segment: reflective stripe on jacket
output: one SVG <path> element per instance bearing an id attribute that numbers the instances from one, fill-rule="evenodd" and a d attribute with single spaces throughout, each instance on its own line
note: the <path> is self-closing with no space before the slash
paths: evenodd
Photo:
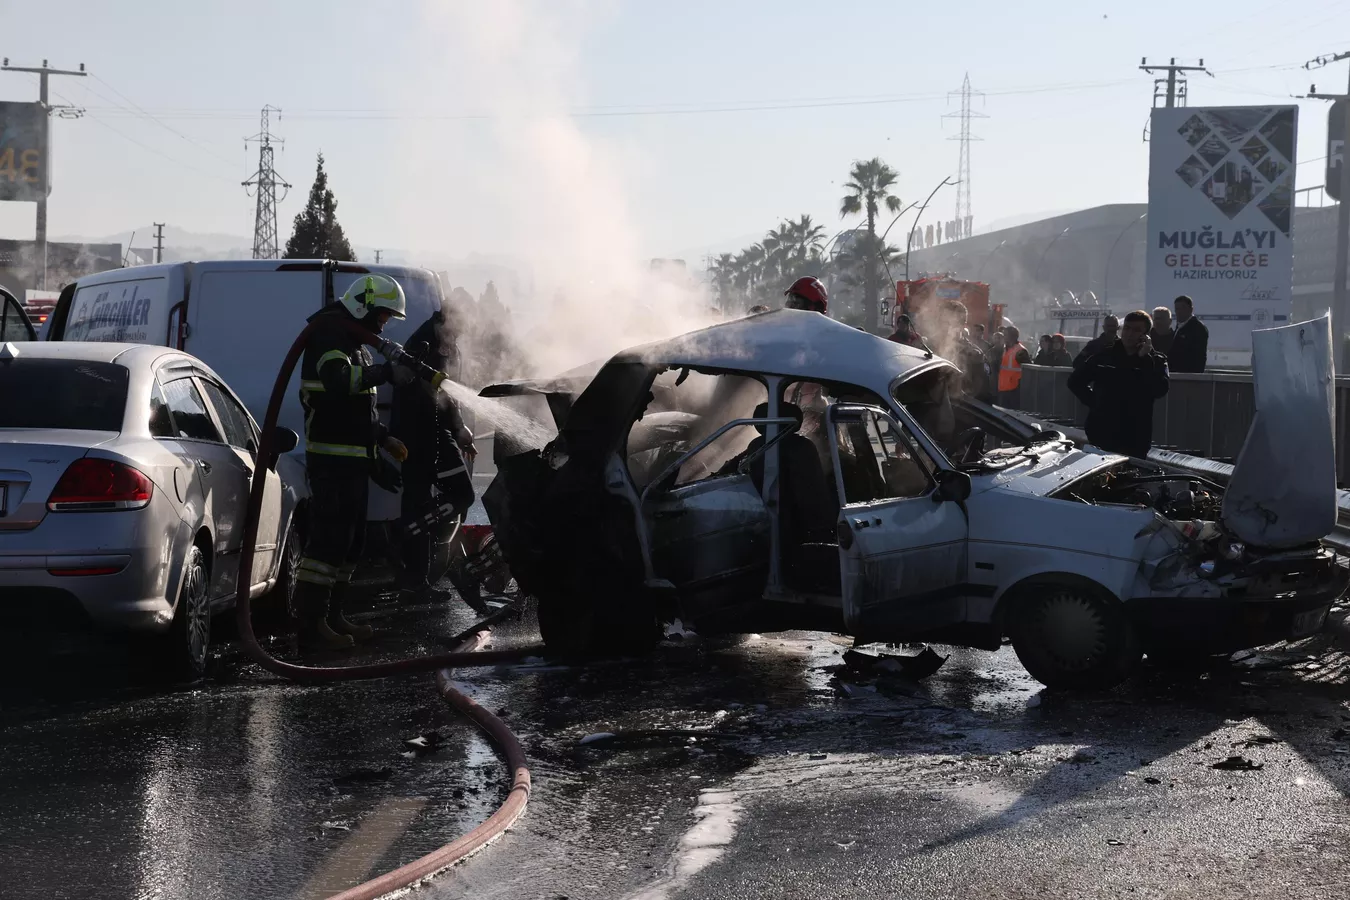
<path id="1" fill-rule="evenodd" d="M 376 413 L 376 387 L 385 380 L 383 369 L 375 364 L 370 352 L 337 318 L 348 315 L 341 306 L 333 304 L 311 318 L 319 323 L 308 339 L 301 367 L 300 399 L 305 412 L 305 446 L 308 454 L 365 461 L 374 459 L 374 448 L 384 434 Z"/>
<path id="2" fill-rule="evenodd" d="M 998 390 L 1002 392 L 1013 391 L 1019 388 L 1022 375 L 1022 364 L 1017 358 L 1018 352 L 1026 352 L 1024 346 L 1019 342 L 1005 349 L 1001 363 L 998 380 Z"/>

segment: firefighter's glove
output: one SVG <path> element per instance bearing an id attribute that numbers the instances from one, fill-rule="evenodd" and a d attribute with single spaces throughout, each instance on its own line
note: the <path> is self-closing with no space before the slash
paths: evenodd
<path id="1" fill-rule="evenodd" d="M 391 462 L 382 456 L 378 456 L 374 461 L 370 479 L 379 487 L 392 493 L 398 493 L 402 486 L 402 478 L 399 469 Z"/>
<path id="2" fill-rule="evenodd" d="M 477 457 L 477 449 L 474 442 L 474 436 L 471 430 L 466 426 L 462 425 L 454 432 L 454 439 L 463 454 L 470 463 Z"/>
<path id="3" fill-rule="evenodd" d="M 404 348 L 398 343 L 388 339 L 381 338 L 376 348 L 381 355 L 387 360 L 392 363 L 397 363 L 402 362 L 406 355 Z"/>
<path id="4" fill-rule="evenodd" d="M 384 450 L 392 456 L 394 460 L 401 463 L 407 460 L 408 450 L 405 444 L 400 440 L 392 436 L 386 436 L 381 445 Z"/>
<path id="5" fill-rule="evenodd" d="M 406 386 L 416 380 L 416 374 L 412 369 L 400 364 L 396 364 L 391 362 L 386 362 L 384 365 L 388 381 L 398 387 Z"/>

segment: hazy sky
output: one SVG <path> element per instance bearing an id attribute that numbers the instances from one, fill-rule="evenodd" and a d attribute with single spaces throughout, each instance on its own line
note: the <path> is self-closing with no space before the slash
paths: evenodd
<path id="1" fill-rule="evenodd" d="M 965 73 L 984 92 L 971 185 L 976 228 L 1006 217 L 1146 199 L 1147 147 L 1140 139 L 1151 102 L 1152 80 L 1136 68 L 1142 57 L 1203 57 L 1217 77 L 1192 77 L 1191 106 L 1281 102 L 1316 81 L 1322 90 L 1345 90 L 1346 62 L 1309 75 L 1300 64 L 1319 53 L 1350 49 L 1350 8 L 1344 0 L 1059 2 L 837 2 L 473 0 L 150 2 L 0 1 L 0 51 L 18 65 L 86 66 L 98 78 L 52 78 L 53 100 L 87 107 L 84 119 L 55 121 L 51 233 L 99 236 L 161 220 L 194 231 L 251 235 L 254 203 L 239 184 L 256 167 L 256 147 L 243 148 L 263 103 L 281 107 L 279 170 L 295 187 L 279 209 L 283 241 L 313 179 L 315 153 L 323 150 L 348 235 L 361 245 L 408 248 L 425 255 L 549 253 L 582 265 L 602 265 L 606 254 L 662 255 L 736 241 L 804 211 L 838 231 L 837 198 L 851 160 L 879 155 L 901 172 L 899 195 L 908 203 L 957 170 L 956 122 L 941 119 Z M 1325 156 L 1325 103 L 1301 102 L 1299 161 Z M 31 237 L 33 206 L 0 202 L 0 236 Z M 37 99 L 36 77 L 0 72 L 0 99 Z M 1321 160 L 1300 166 L 1298 187 L 1322 183 Z M 951 218 L 954 191 L 935 199 L 933 212 Z"/>

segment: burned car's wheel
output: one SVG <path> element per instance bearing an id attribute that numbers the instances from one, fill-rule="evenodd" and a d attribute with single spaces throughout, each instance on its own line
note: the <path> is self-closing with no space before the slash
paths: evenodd
<path id="1" fill-rule="evenodd" d="M 1019 591 L 1019 598 L 1012 610 L 1009 629 L 1018 658 L 1035 679 L 1052 688 L 1106 689 L 1116 686 L 1131 674 L 1142 658 L 1142 651 L 1134 628 L 1121 604 L 1104 591 L 1087 584 L 1047 582 L 1028 586 Z"/>

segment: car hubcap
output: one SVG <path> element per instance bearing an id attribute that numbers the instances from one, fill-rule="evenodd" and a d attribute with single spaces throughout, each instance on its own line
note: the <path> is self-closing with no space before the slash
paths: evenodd
<path id="1" fill-rule="evenodd" d="M 285 576 L 286 592 L 286 601 L 289 608 L 294 596 L 299 563 L 302 557 L 302 553 L 299 542 L 292 536 L 287 542 L 284 564 L 286 568 Z"/>
<path id="2" fill-rule="evenodd" d="M 1041 624 L 1042 639 L 1045 650 L 1059 666 L 1072 670 L 1087 669 L 1106 652 L 1106 624 L 1099 609 L 1085 597 L 1068 591 L 1052 594 L 1044 603 Z"/>
<path id="3" fill-rule="evenodd" d="M 210 615 L 206 595 L 206 581 L 202 566 L 198 564 L 192 567 L 189 573 L 189 582 L 186 598 L 187 634 L 189 654 L 194 662 L 204 660 L 209 642 Z"/>

